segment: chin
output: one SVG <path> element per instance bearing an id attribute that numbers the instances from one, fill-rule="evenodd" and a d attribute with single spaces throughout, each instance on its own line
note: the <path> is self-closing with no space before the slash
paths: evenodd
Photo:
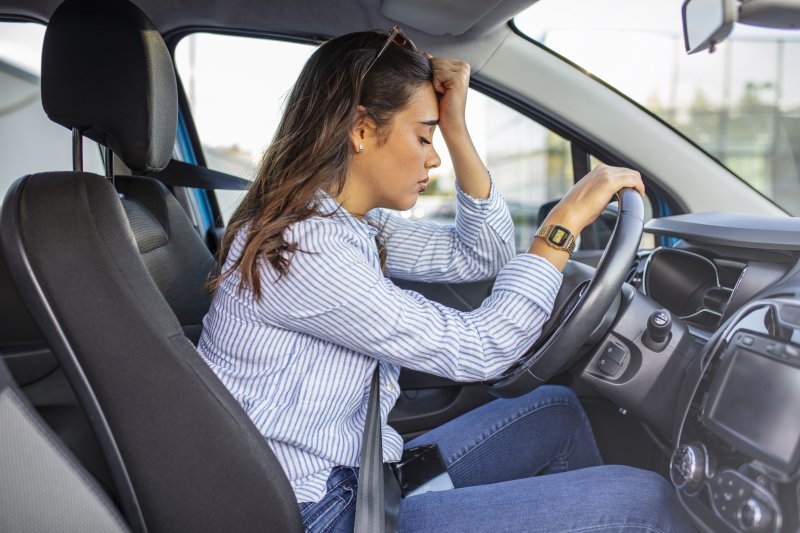
<path id="1" fill-rule="evenodd" d="M 403 203 L 401 205 L 403 206 L 396 208 L 396 209 L 400 211 L 405 211 L 413 208 L 416 204 L 418 200 L 419 196 L 419 194 L 415 194 L 413 197 L 407 200 Z"/>
<path id="2" fill-rule="evenodd" d="M 401 198 L 396 198 L 390 199 L 383 203 L 380 207 L 398 211 L 407 211 L 415 206 L 419 197 L 419 193 L 418 193 Z"/>

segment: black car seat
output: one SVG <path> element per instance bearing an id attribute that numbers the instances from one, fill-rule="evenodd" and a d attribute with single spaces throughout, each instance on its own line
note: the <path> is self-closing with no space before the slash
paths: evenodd
<path id="1" fill-rule="evenodd" d="M 194 269 L 179 246 L 163 252 L 164 235 L 151 230 L 167 221 L 169 241 L 182 241 L 169 214 L 174 201 L 161 185 L 148 186 L 153 194 L 140 195 L 121 181 L 123 200 L 108 178 L 78 171 L 33 174 L 19 179 L 9 191 L 2 209 L 2 243 L 13 279 L 88 414 L 108 464 L 123 514 L 135 531 L 302 531 L 299 513 L 291 487 L 274 455 L 247 415 L 199 357 L 165 295 L 191 295 L 206 280 L 208 263 Z M 42 70 L 43 107 L 53 120 L 108 147 L 135 172 L 151 173 L 167 165 L 173 148 L 176 129 L 177 93 L 172 62 L 162 38 L 139 9 L 125 0 L 68 0 L 52 14 L 45 37 Z M 159 216 L 158 201 L 167 208 Z"/>
<path id="2" fill-rule="evenodd" d="M 185 335 L 196 345 L 202 330 L 202 319 L 208 310 L 211 302 L 211 294 L 203 287 L 216 266 L 216 262 L 175 197 L 161 182 L 151 178 L 135 176 L 116 176 L 114 182 L 140 254 L 150 275 L 177 318 Z"/>
<path id="3" fill-rule="evenodd" d="M 36 531 L 57 531 L 65 533 L 120 533 L 129 531 L 118 510 L 95 480 L 63 445 L 48 426 L 39 416 L 16 385 L 7 367 L 0 357 L 0 461 L 0 531 L 7 533 L 28 533 Z"/>

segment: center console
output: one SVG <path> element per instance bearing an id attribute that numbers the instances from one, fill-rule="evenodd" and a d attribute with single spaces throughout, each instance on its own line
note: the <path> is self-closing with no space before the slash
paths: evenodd
<path id="1" fill-rule="evenodd" d="M 672 480 L 686 509 L 709 531 L 794 532 L 800 528 L 798 478 L 798 464 L 800 460 L 800 307 L 795 300 L 777 298 L 753 303 L 742 309 L 713 343 L 703 359 L 680 428 L 677 445 L 670 464 Z"/>

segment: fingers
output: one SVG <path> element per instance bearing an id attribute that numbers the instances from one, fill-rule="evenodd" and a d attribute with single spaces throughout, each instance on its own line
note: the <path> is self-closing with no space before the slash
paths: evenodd
<path id="1" fill-rule="evenodd" d="M 634 170 L 600 164 L 594 168 L 571 188 L 559 204 L 551 213 L 555 212 L 554 217 L 565 222 L 565 226 L 571 229 L 579 231 L 595 220 L 617 192 L 624 188 L 632 188 L 644 196 L 645 190 L 640 173 Z"/>
<path id="2" fill-rule="evenodd" d="M 622 167 L 610 167 L 602 165 L 607 169 L 611 170 L 612 176 L 610 179 L 610 185 L 614 192 L 615 193 L 623 188 L 632 188 L 638 191 L 643 198 L 645 194 L 645 187 L 639 172 L 634 170 Z"/>
<path id="3" fill-rule="evenodd" d="M 466 90 L 469 84 L 470 70 L 469 64 L 463 61 L 447 58 L 439 57 L 435 57 L 428 53 L 424 55 L 430 62 L 433 73 L 433 86 L 436 91 L 443 94 L 450 89 L 461 89 Z"/>
<path id="4" fill-rule="evenodd" d="M 603 190 L 603 194 L 609 194 L 609 197 L 615 194 L 620 190 L 624 188 L 632 188 L 638 191 L 643 197 L 645 193 L 645 188 L 640 173 L 634 170 L 622 167 L 614 167 L 603 164 L 599 164 L 578 183 L 585 181 L 585 186 L 590 189 L 598 187 Z"/>

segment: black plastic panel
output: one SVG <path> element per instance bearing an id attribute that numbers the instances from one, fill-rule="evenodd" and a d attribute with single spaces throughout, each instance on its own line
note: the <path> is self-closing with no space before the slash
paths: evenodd
<path id="1" fill-rule="evenodd" d="M 779 250 L 800 252 L 800 218 L 780 217 L 721 212 L 704 212 L 653 219 L 646 224 L 644 231 L 652 234 L 676 237 L 695 243 L 765 250 Z"/>

